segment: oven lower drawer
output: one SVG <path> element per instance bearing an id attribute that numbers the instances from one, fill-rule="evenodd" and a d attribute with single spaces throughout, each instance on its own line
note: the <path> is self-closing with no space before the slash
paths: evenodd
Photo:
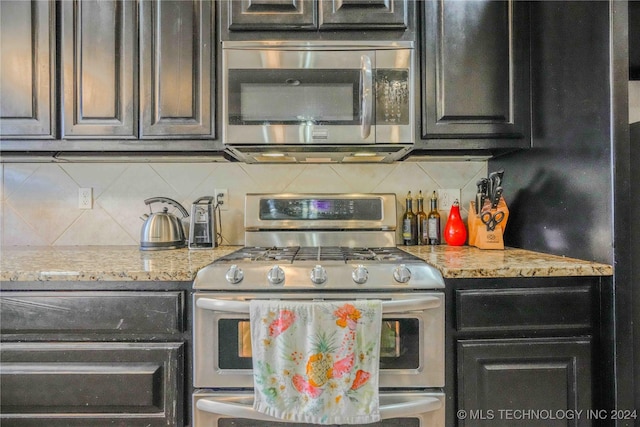
<path id="1" fill-rule="evenodd" d="M 254 427 L 258 425 L 262 427 L 282 427 L 291 425 L 253 410 L 253 391 L 229 392 L 218 392 L 207 390 L 198 390 L 193 395 L 193 427 Z M 445 427 L 445 394 L 438 392 L 417 392 L 380 392 L 380 403 L 381 421 L 366 425 L 374 427 L 396 427 L 400 425 L 404 427 Z M 309 426 L 314 425 L 298 423 L 297 426 Z"/>
<path id="2" fill-rule="evenodd" d="M 380 353 L 379 387 L 383 388 L 404 389 L 420 389 L 444 386 L 444 292 L 398 293 L 371 293 L 366 294 L 342 293 L 331 295 L 324 293 L 305 294 L 305 299 L 341 300 L 378 299 L 383 301 L 383 320 Z M 265 295 L 258 295 L 197 292 L 194 296 L 194 387 L 199 388 L 252 388 L 254 384 L 250 336 L 250 325 L 248 313 L 243 313 L 241 308 L 249 299 L 265 299 Z M 268 299 L 301 299 L 301 294 L 270 293 Z"/>

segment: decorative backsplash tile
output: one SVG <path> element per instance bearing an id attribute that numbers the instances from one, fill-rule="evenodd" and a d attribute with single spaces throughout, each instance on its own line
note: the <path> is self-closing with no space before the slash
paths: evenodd
<path id="1" fill-rule="evenodd" d="M 229 190 L 228 210 L 222 212 L 222 233 L 225 244 L 243 245 L 244 241 L 244 196 L 248 193 L 314 192 L 333 193 L 362 192 L 370 193 L 388 192 L 397 194 L 398 217 L 404 212 L 404 198 L 409 189 L 415 194 L 421 189 L 425 195 L 439 188 L 460 188 L 462 213 L 466 218 L 466 208 L 476 192 L 475 182 L 487 174 L 487 163 L 483 161 L 435 162 L 430 161 L 387 164 L 283 165 L 252 165 L 237 163 L 0 163 L 0 205 L 2 216 L 0 230 L 2 246 L 29 245 L 138 245 L 142 221 L 139 216 L 150 211 L 143 200 L 157 196 L 168 197 L 178 201 L 189 211 L 192 202 L 202 196 L 213 195 L 215 188 L 225 188 Z M 78 209 L 78 188 L 92 187 L 94 200 L 93 209 L 87 210 Z M 449 212 L 441 212 L 445 221 Z"/>

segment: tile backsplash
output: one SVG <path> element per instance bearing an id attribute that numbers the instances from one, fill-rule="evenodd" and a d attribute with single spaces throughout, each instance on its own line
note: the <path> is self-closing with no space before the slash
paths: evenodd
<path id="1" fill-rule="evenodd" d="M 199 197 L 213 194 L 215 188 L 225 188 L 229 190 L 228 210 L 222 212 L 222 226 L 223 244 L 243 245 L 244 241 L 244 197 L 246 193 L 286 192 L 363 193 L 396 193 L 399 218 L 404 210 L 404 198 L 409 189 L 415 194 L 420 190 L 426 195 L 439 188 L 461 188 L 461 211 L 466 218 L 466 208 L 476 192 L 475 182 L 488 173 L 486 161 L 418 162 L 411 161 L 391 164 L 278 165 L 252 165 L 235 163 L 0 163 L 0 205 L 2 216 L 0 232 L 2 246 L 97 245 L 138 245 L 142 221 L 139 217 L 150 210 L 143 201 L 149 197 L 162 196 L 177 200 L 189 211 L 192 202 Z M 93 188 L 93 209 L 83 210 L 78 208 L 78 188 Z M 444 225 L 448 212 L 442 212 Z"/>

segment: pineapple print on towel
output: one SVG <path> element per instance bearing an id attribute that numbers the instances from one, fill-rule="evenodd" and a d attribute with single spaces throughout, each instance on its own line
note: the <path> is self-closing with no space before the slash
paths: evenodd
<path id="1" fill-rule="evenodd" d="M 252 339 L 254 384 L 255 395 L 254 408 L 261 412 L 286 421 L 322 424 L 363 424 L 379 421 L 378 387 L 379 347 L 381 324 L 381 302 L 377 300 L 366 300 L 349 302 L 297 302 L 252 300 L 250 310 Z"/>

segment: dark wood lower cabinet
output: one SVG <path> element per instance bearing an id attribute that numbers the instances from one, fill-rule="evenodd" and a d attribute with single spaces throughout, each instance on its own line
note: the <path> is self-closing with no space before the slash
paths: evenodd
<path id="1" fill-rule="evenodd" d="M 88 282 L 84 283 L 64 282 L 31 283 L 25 282 L 5 282 L 0 284 L 0 426 L 5 427 L 99 427 L 104 426 L 143 427 L 163 426 L 180 427 L 189 424 L 191 379 L 190 350 L 191 344 L 189 283 L 185 282 Z"/>
<path id="2" fill-rule="evenodd" d="M 603 344 L 600 315 L 603 286 L 600 277 L 541 277 L 537 278 L 495 278 L 446 280 L 447 315 L 446 328 L 447 363 L 446 368 L 447 426 L 530 427 L 611 425 L 596 420 L 604 406 L 599 389 L 605 386 L 601 371 L 603 366 Z"/>
<path id="3" fill-rule="evenodd" d="M 585 425 L 587 412 L 591 407 L 591 339 L 559 339 L 510 339 L 460 340 L 457 345 L 458 393 L 459 413 L 459 425 L 463 426 L 552 426 Z M 568 419 L 578 414 L 584 414 L 583 419 Z"/>
<path id="4" fill-rule="evenodd" d="M 165 426 L 182 425 L 182 405 L 175 404 L 182 401 L 183 343 L 91 343 L 6 343 L 2 344 L 0 386 L 3 426 Z"/>

